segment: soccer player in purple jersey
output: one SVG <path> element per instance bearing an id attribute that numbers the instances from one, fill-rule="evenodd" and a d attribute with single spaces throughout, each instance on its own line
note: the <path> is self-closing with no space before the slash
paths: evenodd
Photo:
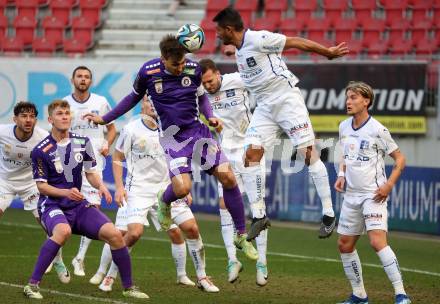
<path id="1" fill-rule="evenodd" d="M 171 223 L 170 212 L 170 203 L 185 196 L 190 192 L 192 184 L 191 174 L 197 174 L 200 167 L 206 172 L 215 176 L 223 186 L 225 204 L 233 219 L 237 234 L 234 243 L 250 258 L 256 260 L 258 255 L 251 242 L 246 240 L 246 233 L 244 209 L 242 197 L 230 165 L 217 143 L 212 137 L 208 127 L 199 120 L 199 111 L 206 117 L 210 125 L 219 129 L 223 126 L 220 120 L 213 116 L 210 104 L 201 84 L 201 70 L 198 63 L 185 59 L 186 52 L 173 35 L 166 35 L 160 43 L 161 57 L 149 61 L 143 64 L 134 83 L 132 92 L 128 95 L 111 111 L 102 117 L 93 113 L 86 114 L 85 118 L 99 124 L 107 124 L 127 112 L 139 102 L 146 93 L 149 97 L 157 113 L 161 131 L 161 145 L 165 150 L 172 183 L 163 191 L 158 194 L 159 204 L 158 217 L 163 229 L 167 230 Z"/>
<path id="2" fill-rule="evenodd" d="M 47 268 L 56 255 L 58 251 L 65 243 L 72 233 L 86 236 L 92 239 L 100 239 L 109 244 L 112 250 L 113 261 L 118 265 L 121 275 L 122 284 L 124 288 L 123 295 L 127 297 L 140 298 L 148 298 L 148 296 L 133 285 L 132 281 L 130 256 L 121 234 L 110 221 L 108 217 L 88 202 L 80 191 L 82 183 L 82 172 L 83 166 L 87 179 L 93 187 L 99 190 L 100 195 L 103 195 L 109 204 L 112 198 L 107 188 L 96 171 L 96 162 L 92 147 L 89 139 L 69 132 L 72 119 L 68 102 L 63 100 L 55 100 L 48 106 L 49 122 L 52 126 L 52 132 L 34 148 L 31 155 L 34 180 L 36 181 L 40 196 L 38 204 L 38 210 L 41 220 L 50 238 L 45 241 L 41 249 L 32 275 L 24 289 L 25 296 L 36 299 L 43 299 L 39 289 L 39 284 Z"/>

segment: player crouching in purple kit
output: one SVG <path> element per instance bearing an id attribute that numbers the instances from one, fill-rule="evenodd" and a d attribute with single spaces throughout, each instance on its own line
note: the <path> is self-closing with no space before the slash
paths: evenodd
<path id="1" fill-rule="evenodd" d="M 85 236 L 89 238 L 102 240 L 110 245 L 113 260 L 119 269 L 124 290 L 123 295 L 127 297 L 140 298 L 149 298 L 146 294 L 140 291 L 132 284 L 131 261 L 127 248 L 120 233 L 107 216 L 88 202 L 81 193 L 82 177 L 81 173 L 84 167 L 87 179 L 93 187 L 99 190 L 100 195 L 103 195 L 109 204 L 112 200 L 111 195 L 98 174 L 95 173 L 96 161 L 89 139 L 69 132 L 72 118 L 68 101 L 55 100 L 48 107 L 48 120 L 52 127 L 51 133 L 34 148 L 31 155 L 33 168 L 33 175 L 40 193 L 40 198 L 38 204 L 38 210 L 41 220 L 50 238 L 44 242 L 29 282 L 24 288 L 24 294 L 30 298 L 39 299 L 43 298 L 39 290 L 39 284 L 45 271 L 59 250 L 73 233 Z"/>

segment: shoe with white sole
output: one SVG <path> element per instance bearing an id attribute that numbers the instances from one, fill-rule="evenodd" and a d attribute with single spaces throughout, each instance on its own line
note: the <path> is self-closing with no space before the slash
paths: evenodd
<path id="1" fill-rule="evenodd" d="M 210 293 L 214 293 L 219 292 L 219 288 L 214 285 L 208 277 L 206 277 L 199 280 L 198 281 L 197 286 L 202 290 Z"/>
<path id="2" fill-rule="evenodd" d="M 45 272 L 45 274 L 50 273 L 52 269 L 53 265 L 53 262 L 51 262 L 51 263 L 47 268 Z"/>
<path id="3" fill-rule="evenodd" d="M 128 288 L 123 291 L 123 296 L 126 297 L 141 299 L 148 299 L 149 297 L 147 294 L 139 290 L 140 289 L 136 286 L 131 286 L 133 287 Z"/>
<path id="4" fill-rule="evenodd" d="M 236 281 L 238 279 L 239 275 L 243 268 L 242 263 L 237 260 L 238 261 L 229 261 L 228 264 L 227 268 L 228 274 L 228 282 L 232 283 Z"/>
<path id="5" fill-rule="evenodd" d="M 62 261 L 60 262 L 54 262 L 53 264 L 56 271 L 59 279 L 62 283 L 67 284 L 70 282 L 71 278 L 70 273 L 63 262 Z"/>
<path id="6" fill-rule="evenodd" d="M 257 262 L 256 265 L 257 272 L 256 273 L 256 281 L 257 285 L 261 286 L 265 286 L 267 284 L 268 276 L 267 265 L 263 264 L 264 263 Z"/>
<path id="7" fill-rule="evenodd" d="M 106 276 L 103 280 L 99 286 L 99 289 L 103 291 L 108 292 L 112 291 L 112 286 L 115 280 L 114 278 L 110 276 Z"/>
<path id="8" fill-rule="evenodd" d="M 41 295 L 39 286 L 35 284 L 27 284 L 24 288 L 23 292 L 26 297 L 33 299 L 43 299 L 43 296 Z"/>
<path id="9" fill-rule="evenodd" d="M 189 279 L 187 275 L 181 275 L 183 276 L 178 276 L 177 279 L 177 284 L 179 284 L 189 286 L 195 286 L 196 284 L 192 281 Z"/>
<path id="10" fill-rule="evenodd" d="M 77 276 L 85 276 L 84 263 L 84 261 L 75 257 L 72 261 L 72 265 L 74 268 L 74 274 Z"/>
<path id="11" fill-rule="evenodd" d="M 99 285 L 101 283 L 105 276 L 105 274 L 100 272 L 97 272 L 91 279 L 90 277 L 89 283 L 90 283 L 94 285 Z"/>

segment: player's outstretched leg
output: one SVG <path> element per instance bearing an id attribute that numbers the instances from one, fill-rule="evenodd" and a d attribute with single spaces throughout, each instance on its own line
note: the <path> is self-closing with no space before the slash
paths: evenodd
<path id="1" fill-rule="evenodd" d="M 72 263 L 73 268 L 74 266 L 74 274 L 77 276 L 85 276 L 85 272 L 84 261 L 85 255 L 92 240 L 84 236 L 81 236 L 79 248 L 77 255 L 73 258 Z"/>
<path id="2" fill-rule="evenodd" d="M 221 229 L 222 235 L 227 253 L 228 257 L 228 263 L 227 267 L 228 277 L 228 282 L 233 283 L 238 279 L 239 275 L 243 268 L 241 262 L 237 259 L 236 254 L 236 248 L 234 244 L 234 234 L 235 236 L 234 225 L 230 213 L 225 209 L 220 209 Z M 221 199 L 220 205 L 222 206 L 223 203 Z"/>
<path id="3" fill-rule="evenodd" d="M 112 261 L 112 259 L 110 247 L 106 242 L 103 247 L 100 262 L 99 268 L 95 274 L 89 281 L 91 284 L 96 285 L 100 284 L 103 280 L 108 267 Z"/>
<path id="4" fill-rule="evenodd" d="M 167 232 L 168 235 L 171 241 L 171 250 L 173 259 L 175 263 L 177 275 L 176 283 L 187 286 L 195 286 L 196 284 L 188 278 L 186 271 L 186 244 L 185 240 L 182 235 L 181 230 L 177 227 L 171 227 Z"/>
<path id="5" fill-rule="evenodd" d="M 170 199 L 176 198 L 175 201 L 177 198 L 175 195 L 173 191 L 172 184 L 169 184 L 165 190 L 162 190 L 158 192 L 157 196 L 158 202 L 157 217 L 162 229 L 166 232 L 170 227 L 172 223 L 171 216 L 171 205 L 165 201 L 164 196 L 169 196 L 173 197 Z"/>
<path id="6" fill-rule="evenodd" d="M 266 254 L 267 252 L 267 240 L 268 230 L 263 230 L 256 238 L 257 249 L 258 255 L 258 260 L 256 264 L 256 281 L 257 285 L 261 286 L 265 286 L 267 284 L 268 280 L 268 274 Z"/>

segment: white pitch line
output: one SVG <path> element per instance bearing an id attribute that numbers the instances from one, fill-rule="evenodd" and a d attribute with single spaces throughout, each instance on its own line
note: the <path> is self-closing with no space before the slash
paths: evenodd
<path id="1" fill-rule="evenodd" d="M 328 258 L 312 256 L 307 256 L 287 253 L 271 252 L 270 251 L 266 253 L 269 255 L 300 259 L 307 260 L 311 260 L 336 263 L 342 263 L 339 259 Z M 408 268 L 404 267 L 400 267 L 401 271 L 409 272 L 427 275 L 433 276 L 440 277 L 440 273 L 436 272 L 433 272 L 417 269 Z M 0 222 L 0 225 L 12 226 L 16 226 L 29 228 L 36 229 L 42 229 L 39 225 L 26 224 L 26 225 L 8 222 Z M 146 240 L 162 242 L 169 242 L 169 239 L 153 237 L 141 237 L 142 240 Z M 205 247 L 221 249 L 225 249 L 223 245 L 204 243 Z M 368 263 L 363 263 L 361 264 L 368 267 L 377 268 L 383 268 L 383 266 L 378 264 Z"/>
<path id="2" fill-rule="evenodd" d="M 48 289 L 44 289 L 40 288 L 41 291 L 53 294 L 68 296 L 70 297 L 82 299 L 93 301 L 108 303 L 119 304 L 130 304 L 128 303 L 116 300 L 101 298 L 97 297 L 87 296 L 76 294 L 64 292 Z M 0 285 L 17 288 L 23 289 L 25 285 L 14 284 L 0 281 Z"/>

